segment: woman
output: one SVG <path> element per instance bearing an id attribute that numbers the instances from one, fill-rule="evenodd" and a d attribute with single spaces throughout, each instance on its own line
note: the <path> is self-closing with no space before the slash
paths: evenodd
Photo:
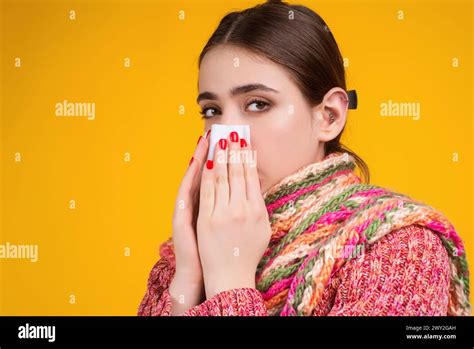
<path id="1" fill-rule="evenodd" d="M 282 315 L 466 315 L 470 313 L 469 294 L 469 276 L 463 244 L 450 222 L 439 212 L 429 206 L 383 188 L 363 183 L 354 171 L 357 164 L 368 183 L 369 175 L 367 165 L 359 157 L 340 143 L 348 109 L 356 106 L 355 94 L 347 92 L 342 58 L 335 39 L 323 20 L 307 7 L 271 1 L 224 17 L 200 55 L 199 100 L 205 122 L 206 136 L 200 138 L 178 192 L 173 220 L 173 238 L 160 247 L 161 258 L 154 266 L 149 277 L 147 291 L 138 310 L 138 315 Z M 220 141 L 213 159 L 206 161 L 209 144 L 209 129 L 215 124 L 250 124 L 252 139 L 239 139 L 237 132 Z M 257 167 L 248 161 L 230 161 L 232 154 L 253 154 L 258 154 Z"/>

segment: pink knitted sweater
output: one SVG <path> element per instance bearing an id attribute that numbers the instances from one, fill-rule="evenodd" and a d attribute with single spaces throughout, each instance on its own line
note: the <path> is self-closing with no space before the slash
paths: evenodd
<path id="1" fill-rule="evenodd" d="M 312 313 L 316 316 L 395 316 L 399 315 L 408 316 L 418 315 L 435 316 L 443 316 L 447 314 L 449 294 L 449 261 L 447 253 L 438 236 L 429 229 L 416 225 L 410 225 L 387 234 L 361 255 L 348 261 L 336 274 L 325 289 L 321 300 Z M 221 316 L 226 315 L 249 316 L 267 316 L 267 311 L 261 294 L 257 289 L 242 288 L 224 291 L 188 310 L 184 315 L 191 316 Z M 167 316 L 171 314 L 171 300 L 168 288 L 175 271 L 173 256 L 162 252 L 161 257 L 152 269 L 149 276 L 147 290 L 138 309 L 138 316 Z"/>

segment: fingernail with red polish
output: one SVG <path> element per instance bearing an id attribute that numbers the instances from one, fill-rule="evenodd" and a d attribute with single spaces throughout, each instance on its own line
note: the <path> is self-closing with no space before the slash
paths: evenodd
<path id="1" fill-rule="evenodd" d="M 208 139 L 210 135 L 211 131 L 211 129 L 209 129 L 206 135 L 206 139 Z"/>
<path id="2" fill-rule="evenodd" d="M 194 159 L 194 157 L 192 157 L 189 162 L 189 165 L 187 166 L 190 166 Z"/>
<path id="3" fill-rule="evenodd" d="M 234 142 L 238 142 L 239 138 L 238 133 L 234 131 L 233 130 L 230 134 L 231 141 Z"/>
<path id="4" fill-rule="evenodd" d="M 209 170 L 213 168 L 213 160 L 207 160 L 206 166 Z"/>
<path id="5" fill-rule="evenodd" d="M 198 145 L 200 141 L 202 137 L 202 136 L 199 136 L 197 143 Z"/>
<path id="6" fill-rule="evenodd" d="M 242 148 L 243 148 L 247 147 L 247 143 L 245 139 L 243 138 L 240 139 L 240 144 Z"/>
<path id="7" fill-rule="evenodd" d="M 219 145 L 222 150 L 225 150 L 227 146 L 227 140 L 225 139 L 220 139 L 219 141 Z"/>

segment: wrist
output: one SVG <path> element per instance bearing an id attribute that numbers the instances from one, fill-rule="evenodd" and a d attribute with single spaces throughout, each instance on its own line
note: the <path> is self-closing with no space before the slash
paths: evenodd
<path id="1" fill-rule="evenodd" d="M 171 296 L 175 296 L 177 297 L 182 294 L 186 295 L 187 294 L 192 294 L 197 296 L 202 293 L 203 289 L 203 282 L 193 281 L 188 278 L 181 275 L 175 274 L 169 286 L 169 292 Z"/>
<path id="2" fill-rule="evenodd" d="M 184 270 L 183 268 L 176 268 L 173 278 L 173 282 L 174 281 L 178 283 L 183 283 L 188 284 L 191 286 L 203 285 L 203 278 L 202 273 L 198 273 L 191 271 Z"/>
<path id="3" fill-rule="evenodd" d="M 179 315 L 183 313 L 187 310 L 201 303 L 204 299 L 204 292 L 203 283 L 195 283 L 188 280 L 175 275 L 170 284 L 168 290 L 172 303 L 172 315 Z"/>

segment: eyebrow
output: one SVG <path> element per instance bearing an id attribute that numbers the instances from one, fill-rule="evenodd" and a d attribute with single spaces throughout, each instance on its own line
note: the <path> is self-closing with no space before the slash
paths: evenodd
<path id="1" fill-rule="evenodd" d="M 246 93 L 257 90 L 278 93 L 280 92 L 263 84 L 246 84 L 248 85 L 244 85 L 232 88 L 230 91 L 230 95 L 233 96 Z M 219 99 L 215 93 L 209 92 L 206 91 L 198 95 L 197 99 L 197 103 L 204 99 L 215 100 Z"/>

